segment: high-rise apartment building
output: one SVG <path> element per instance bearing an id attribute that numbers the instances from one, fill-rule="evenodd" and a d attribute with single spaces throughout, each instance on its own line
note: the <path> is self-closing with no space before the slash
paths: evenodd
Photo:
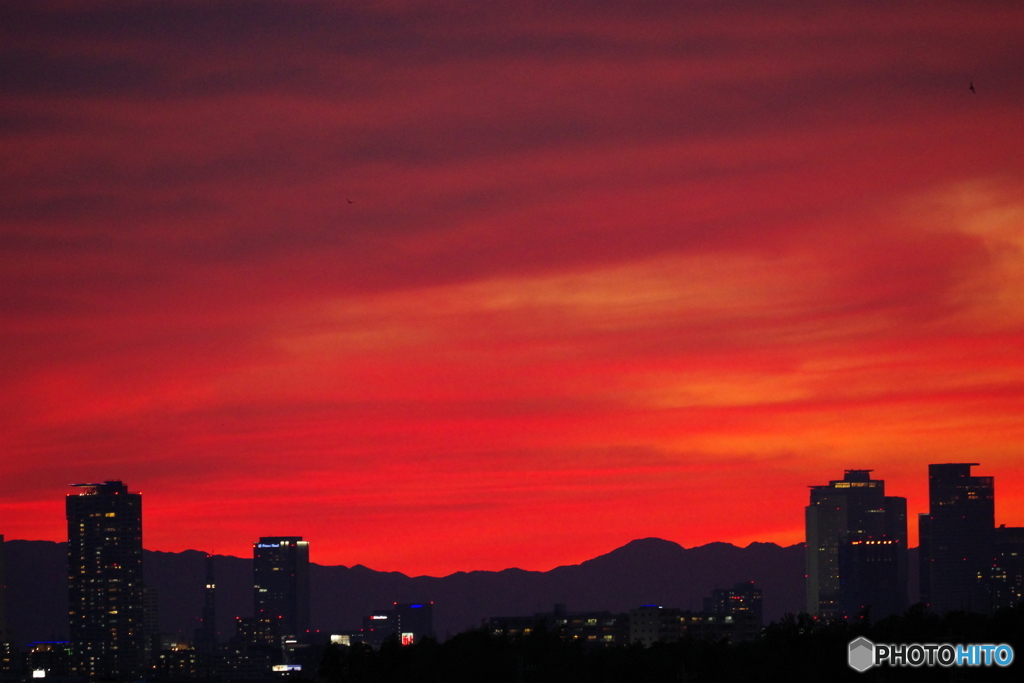
<path id="1" fill-rule="evenodd" d="M 973 476 L 970 469 L 979 463 L 929 464 L 929 512 L 919 515 L 921 600 L 938 613 L 959 610 L 987 613 L 992 609 L 992 599 L 989 584 L 995 554 L 994 539 L 994 478 L 990 476 Z"/>
<path id="2" fill-rule="evenodd" d="M 144 650 L 143 630 L 144 610 L 142 560 L 142 505 L 140 493 L 130 493 L 122 481 L 108 481 L 98 484 L 76 484 L 80 491 L 67 495 L 69 604 L 70 634 L 74 656 L 74 670 L 77 675 L 94 678 L 133 679 L 141 673 Z"/>
<path id="3" fill-rule="evenodd" d="M 870 470 L 846 470 L 843 480 L 831 480 L 827 486 L 811 486 L 810 505 L 806 507 L 807 575 L 807 612 L 826 618 L 855 617 L 867 607 L 873 619 L 904 611 L 907 606 L 907 543 L 906 498 L 884 495 L 884 481 L 870 479 Z"/>
<path id="4" fill-rule="evenodd" d="M 309 544 L 300 537 L 262 537 L 254 545 L 254 618 L 267 622 L 274 636 L 300 635 L 309 629 L 310 600 L 309 585 Z"/>

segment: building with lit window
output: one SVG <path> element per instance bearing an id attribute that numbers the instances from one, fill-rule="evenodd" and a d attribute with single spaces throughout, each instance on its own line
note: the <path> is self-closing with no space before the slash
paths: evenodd
<path id="1" fill-rule="evenodd" d="M 994 536 L 994 478 L 990 476 L 973 476 L 970 469 L 979 463 L 929 464 L 929 513 L 919 514 L 920 549 L 921 601 L 939 613 L 957 610 L 985 613 L 991 610 L 992 600 L 989 583 L 995 553 Z"/>
<path id="2" fill-rule="evenodd" d="M 399 636 L 400 642 L 404 645 L 418 643 L 425 637 L 433 637 L 433 603 L 396 603 L 393 610 L 396 622 L 396 632 Z"/>
<path id="3" fill-rule="evenodd" d="M 684 611 L 674 608 L 666 608 L 656 605 L 646 605 L 630 610 L 628 617 L 629 632 L 628 643 L 639 643 L 647 647 L 657 642 L 674 642 L 682 638 L 681 620 Z"/>
<path id="4" fill-rule="evenodd" d="M 1002 525 L 994 530 L 995 556 L 992 571 L 991 584 L 994 609 L 1011 609 L 1024 602 L 1024 527 L 1008 527 Z"/>
<path id="5" fill-rule="evenodd" d="M 69 621 L 74 673 L 89 678 L 136 679 L 142 670 L 144 651 L 144 614 L 142 552 L 142 506 L 140 493 L 130 493 L 122 481 L 108 481 L 98 484 L 76 484 L 78 492 L 67 495 L 69 602 Z"/>
<path id="6" fill-rule="evenodd" d="M 309 629 L 310 607 L 309 574 L 309 544 L 300 537 L 262 537 L 254 545 L 254 617 L 269 624 L 270 632 L 277 638 L 302 635 Z"/>
<path id="7" fill-rule="evenodd" d="M 213 556 L 208 554 L 205 559 L 205 577 L 204 600 L 201 615 L 201 626 L 195 630 L 194 643 L 197 650 L 204 653 L 210 653 L 215 651 L 218 643 L 216 623 L 216 586 L 213 562 Z"/>
<path id="8" fill-rule="evenodd" d="M 5 559 L 4 536 L 0 533 L 0 644 L 7 642 L 6 633 L 6 629 L 5 576 Z"/>
<path id="9" fill-rule="evenodd" d="M 679 617 L 681 637 L 697 640 L 729 641 L 733 643 L 750 642 L 757 638 L 761 630 L 761 625 L 756 621 L 756 616 L 753 612 L 742 611 L 726 614 L 682 612 Z"/>
<path id="10" fill-rule="evenodd" d="M 607 611 L 567 612 L 565 604 L 556 604 L 553 612 L 537 613 L 531 616 L 492 617 L 487 624 L 487 631 L 496 636 L 514 638 L 527 638 L 539 632 L 559 634 L 567 641 L 589 648 L 616 647 L 638 643 L 644 646 L 650 646 L 656 643 L 676 642 L 682 639 L 740 642 L 751 641 L 761 632 L 759 619 L 751 602 L 741 607 L 738 602 L 728 600 L 722 603 L 720 612 L 697 612 L 654 605 L 646 605 L 631 610 L 627 613 L 614 613 Z M 739 584 L 748 597 L 753 597 L 746 584 Z M 758 604 L 760 599 L 760 589 L 751 589 L 756 592 Z"/>
<path id="11" fill-rule="evenodd" d="M 235 646 L 242 651 L 247 651 L 251 649 L 262 649 L 264 645 L 272 648 L 276 644 L 280 645 L 280 639 L 271 632 L 270 625 L 266 620 L 254 617 L 236 617 L 235 621 L 236 631 L 232 641 Z"/>
<path id="12" fill-rule="evenodd" d="M 762 590 L 752 582 L 735 583 L 731 589 L 714 589 L 710 597 L 703 600 L 703 612 L 713 615 L 733 615 L 749 613 L 758 629 L 763 625 Z"/>
<path id="13" fill-rule="evenodd" d="M 494 635 L 515 638 L 528 637 L 540 630 L 550 633 L 558 633 L 568 641 L 590 648 L 610 647 L 629 644 L 630 619 L 628 614 L 617 614 L 607 611 L 568 612 L 565 604 L 556 604 L 552 612 L 539 613 L 529 616 L 492 617 L 487 624 L 487 630 Z"/>
<path id="14" fill-rule="evenodd" d="M 869 470 L 846 470 L 843 479 L 830 481 L 828 485 L 811 487 L 810 504 L 805 509 L 806 530 L 807 612 L 825 618 L 855 617 L 867 609 L 873 619 L 904 612 L 907 606 L 907 539 L 906 498 L 885 495 L 884 481 L 871 479 Z"/>
<path id="15" fill-rule="evenodd" d="M 647 605 L 630 611 L 628 617 L 628 642 L 650 646 L 658 642 L 675 642 L 681 639 L 727 641 L 735 643 L 752 641 L 758 636 L 761 627 L 753 610 L 740 610 L 732 612 L 696 612 L 653 605 Z"/>
<path id="16" fill-rule="evenodd" d="M 391 609 L 377 610 L 362 618 L 362 628 L 357 632 L 348 633 L 349 642 L 361 642 L 377 648 L 390 638 L 395 638 L 403 645 L 409 645 L 420 642 L 424 637 L 433 637 L 433 603 L 395 603 Z"/>
<path id="17" fill-rule="evenodd" d="M 362 617 L 362 627 L 356 636 L 356 640 L 378 649 L 384 642 L 393 637 L 397 637 L 397 616 L 393 610 L 376 610 L 370 614 Z"/>
<path id="18" fill-rule="evenodd" d="M 839 569 L 841 580 L 841 596 L 840 603 L 844 614 L 849 617 L 858 616 L 864 609 L 868 609 L 870 618 L 876 619 L 905 612 L 908 606 L 907 585 L 905 579 L 900 581 L 900 570 L 907 563 L 905 543 L 889 537 L 853 536 L 839 546 Z"/>
<path id="19" fill-rule="evenodd" d="M 29 642 L 26 654 L 26 668 L 34 678 L 46 678 L 65 677 L 70 675 L 73 658 L 73 650 L 70 642 L 66 641 Z"/>

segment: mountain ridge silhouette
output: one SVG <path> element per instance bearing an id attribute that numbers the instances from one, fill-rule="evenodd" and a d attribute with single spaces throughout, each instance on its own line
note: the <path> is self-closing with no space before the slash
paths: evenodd
<path id="1" fill-rule="evenodd" d="M 479 625 L 489 617 L 532 614 L 551 611 L 555 603 L 565 604 L 569 611 L 625 611 L 646 603 L 700 611 L 703 599 L 715 588 L 727 588 L 741 581 L 753 581 L 764 590 L 764 620 L 778 620 L 784 613 L 801 611 L 804 603 L 804 544 L 785 547 L 756 541 L 743 548 L 720 541 L 690 548 L 659 538 L 642 538 L 582 562 L 541 571 L 519 569 L 459 571 L 442 577 L 408 575 L 394 571 L 378 571 L 362 565 L 310 565 L 313 630 L 334 631 L 359 628 L 362 616 L 397 602 L 434 602 L 435 630 L 440 639 Z M 5 543 L 7 562 L 7 619 L 11 640 L 20 646 L 40 640 L 64 640 L 68 638 L 66 542 L 10 540 Z M 158 590 L 161 631 L 190 639 L 199 622 L 205 582 L 205 552 L 190 550 L 180 552 L 144 551 L 144 572 L 147 585 Z M 234 634 L 234 617 L 252 615 L 252 559 L 218 555 L 213 558 L 217 587 L 218 630 L 222 641 Z"/>

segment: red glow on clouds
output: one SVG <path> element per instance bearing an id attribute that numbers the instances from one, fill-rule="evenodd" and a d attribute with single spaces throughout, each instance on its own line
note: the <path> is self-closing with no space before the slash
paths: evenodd
<path id="1" fill-rule="evenodd" d="M 1019 41 L 1024 19 L 1003 2 L 863 9 L 858 3 L 765 10 L 758 3 L 591 5 L 508 4 L 420 11 L 412 4 L 178 2 L 68 7 L 9 2 L 0 12 L 0 52 L 13 67 L 1 100 L 0 319 L 0 532 L 11 538 L 64 539 L 63 497 L 67 483 L 119 477 L 145 495 L 146 547 L 246 555 L 258 536 L 303 535 L 315 561 L 423 573 L 516 566 L 540 570 L 586 559 L 637 537 L 660 536 L 689 546 L 710 542 L 802 542 L 807 487 L 867 467 L 916 513 L 927 509 L 927 463 L 967 461 L 996 478 L 997 522 L 1024 526 L 1024 218 Z"/>

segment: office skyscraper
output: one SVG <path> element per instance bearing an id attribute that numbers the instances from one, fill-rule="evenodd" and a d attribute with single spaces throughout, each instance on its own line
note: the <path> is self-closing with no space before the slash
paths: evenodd
<path id="1" fill-rule="evenodd" d="M 921 600 L 938 613 L 960 610 L 988 613 L 992 605 L 989 582 L 995 554 L 994 539 L 994 478 L 989 476 L 972 476 L 970 468 L 978 463 L 929 464 L 929 513 L 919 515 L 920 549 Z"/>
<path id="2" fill-rule="evenodd" d="M 807 612 L 826 618 L 853 617 L 868 607 L 873 619 L 904 611 L 907 605 L 907 535 L 905 498 L 885 496 L 884 481 L 870 479 L 870 470 L 846 470 L 843 480 L 833 480 L 826 486 L 811 486 L 810 505 L 806 507 L 807 573 Z"/>
<path id="3" fill-rule="evenodd" d="M 1024 600 L 1024 527 L 1008 527 L 1002 525 L 994 530 L 994 560 L 991 579 L 992 602 L 994 609 L 1012 609 Z"/>
<path id="4" fill-rule="evenodd" d="M 202 652 L 211 652 L 215 651 L 217 644 L 216 615 L 216 587 L 213 560 L 213 556 L 208 554 L 205 563 L 205 571 L 206 577 L 204 593 L 204 601 L 201 616 L 201 626 L 196 629 L 194 639 L 196 649 Z"/>
<path id="5" fill-rule="evenodd" d="M 254 545 L 254 615 L 256 619 L 269 623 L 272 634 L 276 637 L 301 634 L 309 629 L 310 597 L 309 588 L 309 555 L 308 542 L 303 541 L 301 537 L 262 537 Z"/>
<path id="6" fill-rule="evenodd" d="M 131 679 L 140 675 L 144 650 L 143 633 L 142 517 L 141 494 L 130 493 L 122 481 L 108 481 L 98 484 L 75 484 L 81 491 L 67 495 L 69 602 L 70 635 L 74 652 L 75 674 L 92 678 Z"/>

